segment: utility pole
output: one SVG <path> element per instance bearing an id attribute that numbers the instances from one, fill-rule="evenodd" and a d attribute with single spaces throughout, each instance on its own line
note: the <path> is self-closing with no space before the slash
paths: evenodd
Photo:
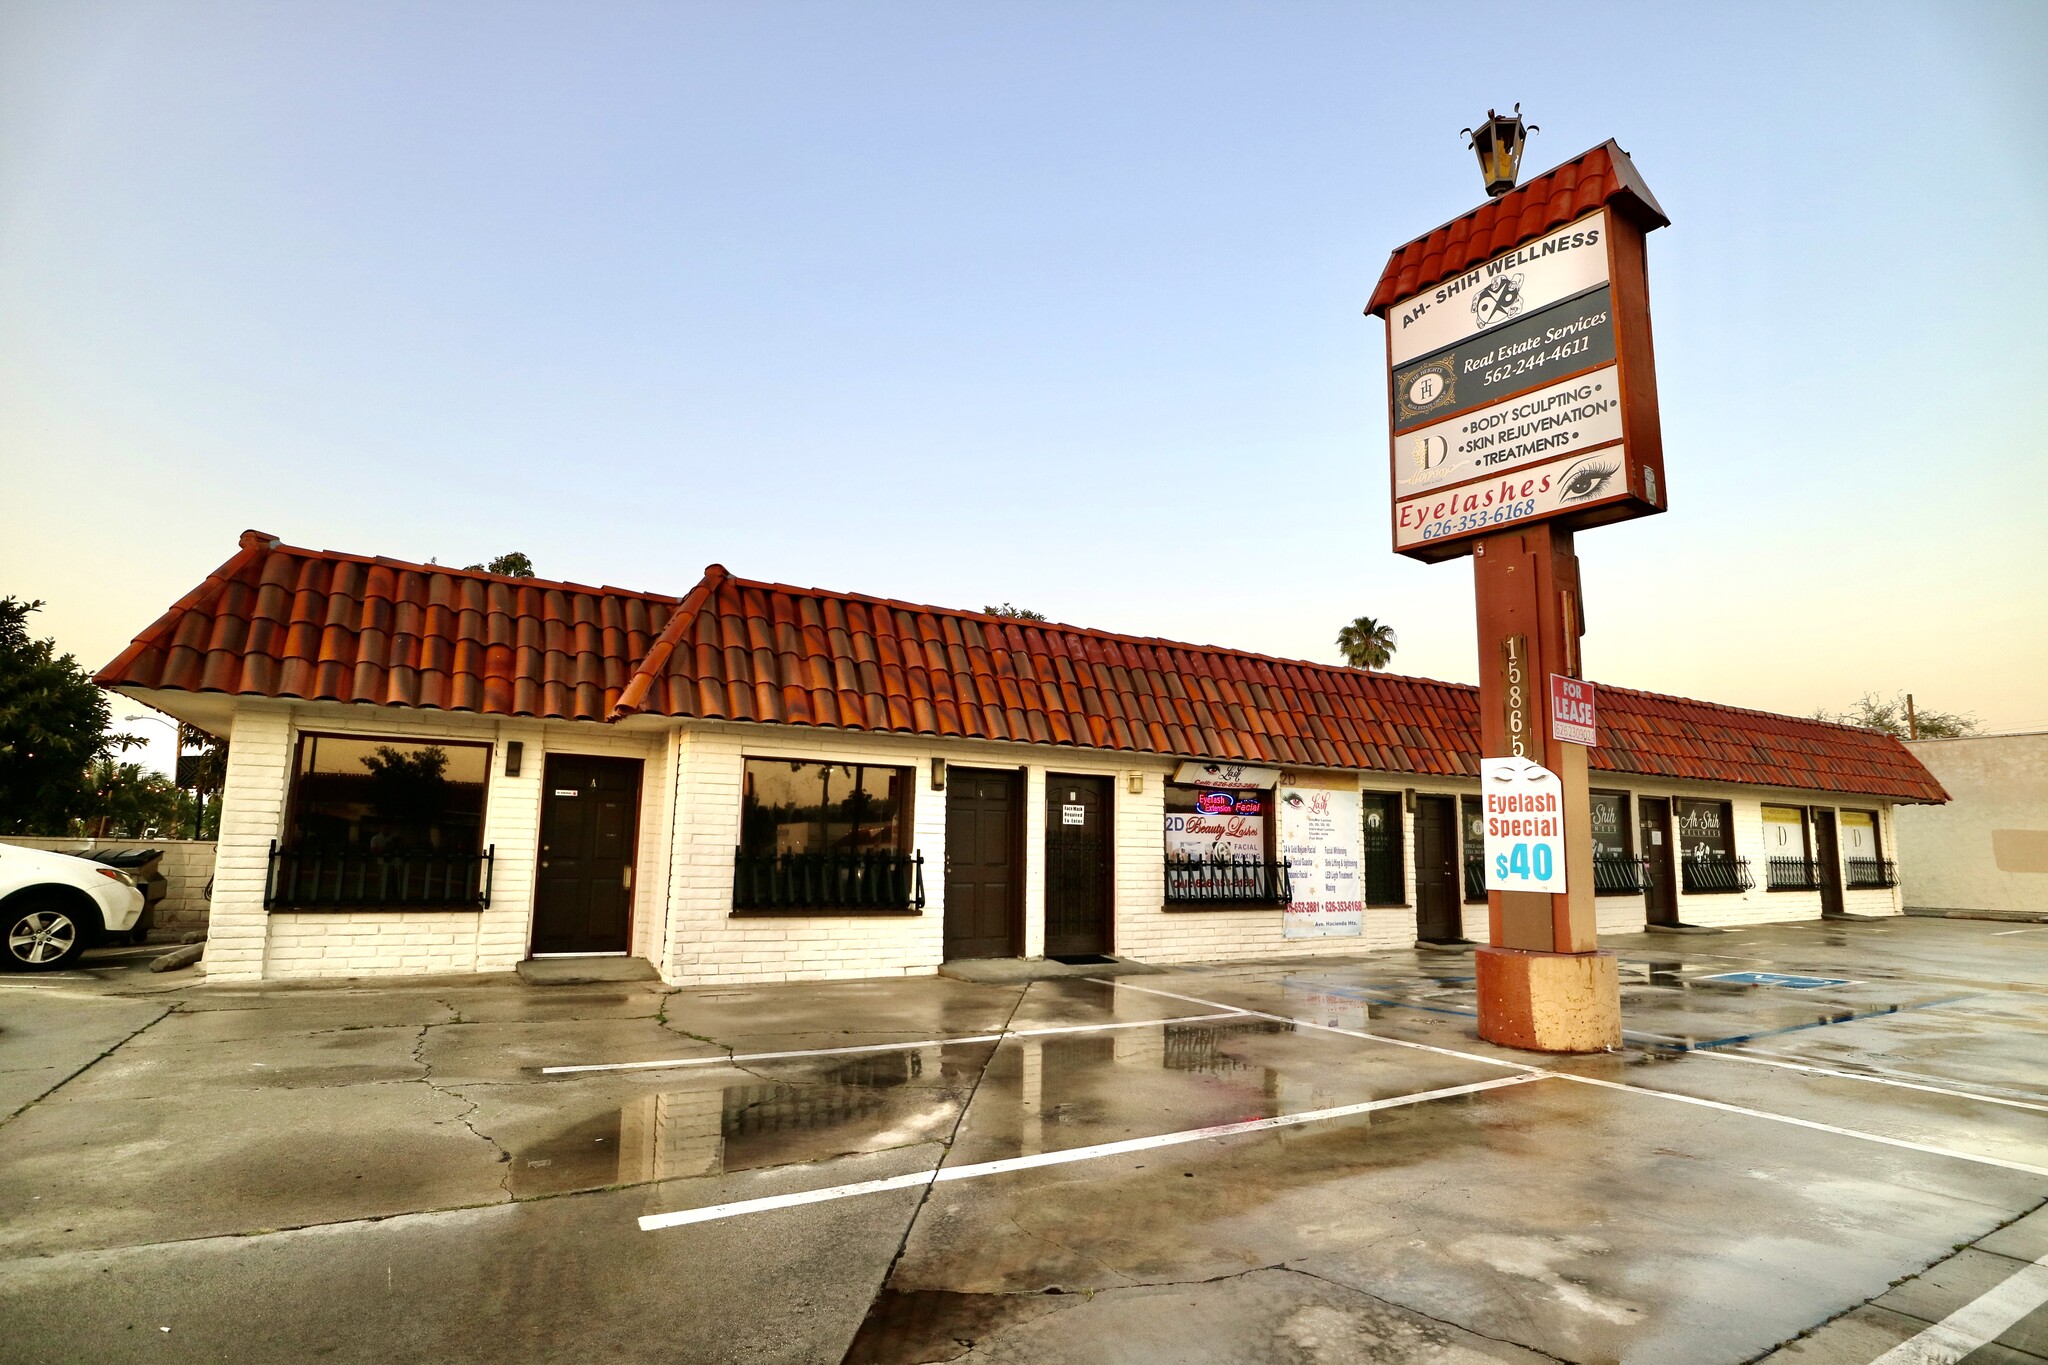
<path id="1" fill-rule="evenodd" d="M 1918 741 L 1917 724 L 1913 695 L 1909 692 L 1905 698 L 1909 735 L 1909 739 Z"/>

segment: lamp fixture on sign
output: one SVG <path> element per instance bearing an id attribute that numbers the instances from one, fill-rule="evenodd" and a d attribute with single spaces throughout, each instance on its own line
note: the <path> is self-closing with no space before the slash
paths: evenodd
<path id="1" fill-rule="evenodd" d="M 1488 197 L 1497 198 L 1515 188 L 1527 136 L 1541 130 L 1535 125 L 1523 126 L 1517 102 L 1511 115 L 1503 116 L 1489 108 L 1486 120 L 1476 129 L 1468 128 L 1460 130 L 1471 139 L 1468 145 L 1478 157 Z"/>

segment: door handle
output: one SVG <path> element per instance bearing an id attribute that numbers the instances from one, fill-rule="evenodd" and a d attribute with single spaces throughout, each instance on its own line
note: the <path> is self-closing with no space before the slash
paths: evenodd
<path id="1" fill-rule="evenodd" d="M 633 882 L 633 868 L 629 865 L 622 869 L 622 886 L 626 889 L 631 889 Z"/>

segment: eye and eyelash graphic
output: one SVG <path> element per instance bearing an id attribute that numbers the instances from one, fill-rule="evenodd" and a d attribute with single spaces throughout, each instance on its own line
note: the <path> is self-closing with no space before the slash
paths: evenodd
<path id="1" fill-rule="evenodd" d="M 1619 470 L 1619 463 L 1600 456 L 1578 462 L 1564 472 L 1560 486 L 1560 500 L 1565 502 L 1590 499 L 1600 494 Z"/>

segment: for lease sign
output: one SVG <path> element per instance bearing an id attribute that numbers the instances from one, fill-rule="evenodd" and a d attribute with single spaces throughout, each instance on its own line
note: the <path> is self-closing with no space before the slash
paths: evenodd
<path id="1" fill-rule="evenodd" d="M 1528 758 L 1482 758 L 1483 848 L 1485 863 L 1485 886 L 1489 890 L 1561 893 L 1566 892 L 1562 786 L 1558 776 Z"/>
<path id="2" fill-rule="evenodd" d="M 1597 742 L 1596 687 L 1589 682 L 1556 674 L 1550 674 L 1550 733 L 1553 740 L 1593 747 Z"/>

